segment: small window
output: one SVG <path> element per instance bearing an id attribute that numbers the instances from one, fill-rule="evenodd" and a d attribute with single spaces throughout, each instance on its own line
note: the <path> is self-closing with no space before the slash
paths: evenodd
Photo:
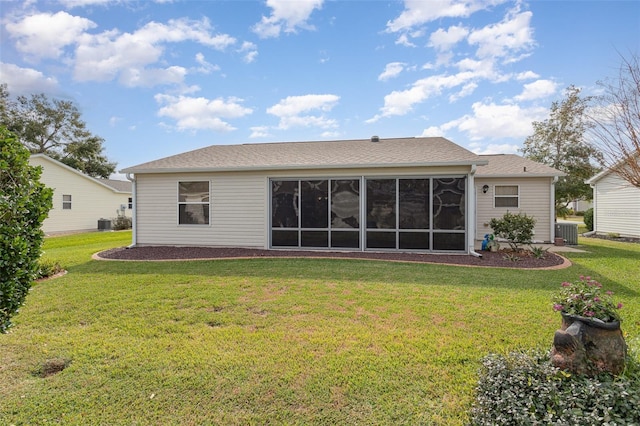
<path id="1" fill-rule="evenodd" d="M 133 201 L 132 197 L 129 197 L 128 200 L 128 209 L 132 209 L 133 207 Z"/>
<path id="2" fill-rule="evenodd" d="M 210 202 L 209 185 L 209 181 L 187 181 L 178 183 L 178 223 L 181 225 L 209 225 Z"/>
<path id="3" fill-rule="evenodd" d="M 69 209 L 69 211 L 72 207 L 72 196 L 70 195 L 63 195 L 62 206 L 63 209 Z"/>
<path id="4" fill-rule="evenodd" d="M 494 207 L 498 208 L 501 207 L 512 207 L 519 208 L 519 187 L 516 185 L 506 185 L 500 186 L 496 185 L 495 188 L 494 203 Z"/>

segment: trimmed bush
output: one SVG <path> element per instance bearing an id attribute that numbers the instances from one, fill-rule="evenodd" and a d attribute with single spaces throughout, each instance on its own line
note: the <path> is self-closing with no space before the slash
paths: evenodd
<path id="1" fill-rule="evenodd" d="M 593 208 L 589 208 L 584 212 L 584 216 L 583 220 L 585 224 L 588 231 L 593 231 Z"/>
<path id="2" fill-rule="evenodd" d="M 113 230 L 122 230 L 131 229 L 132 227 L 132 219 L 129 217 L 123 215 L 119 215 L 118 217 L 112 219 L 112 226 Z"/>
<path id="3" fill-rule="evenodd" d="M 30 165 L 28 161 L 30 153 L 6 128 L 0 126 L 0 333 L 6 333 L 11 324 L 10 318 L 17 313 L 24 301 L 33 281 L 38 276 L 39 266 L 38 261 L 41 254 L 41 247 L 44 235 L 40 228 L 52 205 L 52 191 L 39 181 L 42 169 Z"/>
<path id="4" fill-rule="evenodd" d="M 484 358 L 478 386 L 476 399 L 471 411 L 471 425 L 519 425 L 523 424 L 536 425 L 621 425 L 640 424 L 640 366 L 637 359 L 629 359 L 625 372 L 619 376 L 604 374 L 591 378 L 586 376 L 569 374 L 552 366 L 548 353 L 534 352 L 529 354 L 525 353 L 512 353 L 506 356 L 492 354 Z"/>
<path id="5" fill-rule="evenodd" d="M 489 224 L 497 237 L 506 239 L 508 243 L 513 250 L 518 250 L 519 246 L 525 244 L 531 244 L 533 236 L 533 231 L 536 221 L 534 218 L 523 213 L 514 214 L 509 212 L 506 212 L 501 219 L 492 218 Z"/>

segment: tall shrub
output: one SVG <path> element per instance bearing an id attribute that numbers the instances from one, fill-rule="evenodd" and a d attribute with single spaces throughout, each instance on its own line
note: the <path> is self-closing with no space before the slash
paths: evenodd
<path id="1" fill-rule="evenodd" d="M 594 227 L 593 226 L 593 208 L 590 208 L 584 212 L 584 216 L 583 220 L 585 224 L 588 231 L 593 231 Z"/>
<path id="2" fill-rule="evenodd" d="M 30 165 L 28 161 L 30 153 L 5 127 L 0 127 L 0 333 L 6 333 L 11 324 L 11 317 L 18 312 L 39 269 L 38 263 L 44 234 L 40 228 L 52 205 L 52 191 L 39 181 L 42 169 Z"/>

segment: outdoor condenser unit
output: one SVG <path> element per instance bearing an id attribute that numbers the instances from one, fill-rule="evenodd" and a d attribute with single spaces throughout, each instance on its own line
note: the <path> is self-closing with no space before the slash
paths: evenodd
<path id="1" fill-rule="evenodd" d="M 555 228 L 555 237 L 564 239 L 567 245 L 578 245 L 578 225 L 573 223 L 556 223 Z"/>

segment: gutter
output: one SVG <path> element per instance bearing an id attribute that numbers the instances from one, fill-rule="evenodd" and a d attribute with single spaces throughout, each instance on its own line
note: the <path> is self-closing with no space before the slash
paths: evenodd
<path id="1" fill-rule="evenodd" d="M 135 176 L 130 173 L 126 173 L 126 179 L 132 182 L 132 244 L 126 248 L 131 248 L 137 246 L 137 182 Z"/>
<path id="2" fill-rule="evenodd" d="M 143 168 L 131 167 L 120 170 L 120 173 L 154 174 L 169 173 L 205 173 L 228 172 L 276 171 L 340 169 L 348 168 L 353 169 L 361 169 L 374 168 L 376 169 L 430 167 L 441 167 L 470 166 L 474 168 L 478 165 L 487 165 L 489 161 L 481 161 L 474 163 L 467 161 L 458 162 L 454 161 L 449 162 L 429 163 L 386 163 L 342 164 L 305 164 L 283 165 L 260 165 L 240 167 L 221 167 L 217 168 L 207 167 L 191 167 L 170 168 L 166 167 L 152 168 Z"/>
<path id="3" fill-rule="evenodd" d="M 477 164 L 472 164 L 470 173 L 469 174 L 469 206 L 472 207 L 473 216 L 473 220 L 467 219 L 469 224 L 468 228 L 469 232 L 468 237 L 468 253 L 474 256 L 481 258 L 483 255 L 475 251 L 474 243 L 475 239 L 475 234 L 476 230 L 475 228 L 477 220 L 476 209 L 476 196 L 475 179 L 475 175 L 477 168 Z"/>
<path id="4" fill-rule="evenodd" d="M 558 176 L 554 176 L 551 184 L 550 199 L 550 218 L 553 218 L 553 220 L 550 220 L 551 227 L 550 232 L 550 242 L 554 243 L 555 237 L 556 214 L 555 209 L 555 184 L 558 182 L 559 178 Z"/>

